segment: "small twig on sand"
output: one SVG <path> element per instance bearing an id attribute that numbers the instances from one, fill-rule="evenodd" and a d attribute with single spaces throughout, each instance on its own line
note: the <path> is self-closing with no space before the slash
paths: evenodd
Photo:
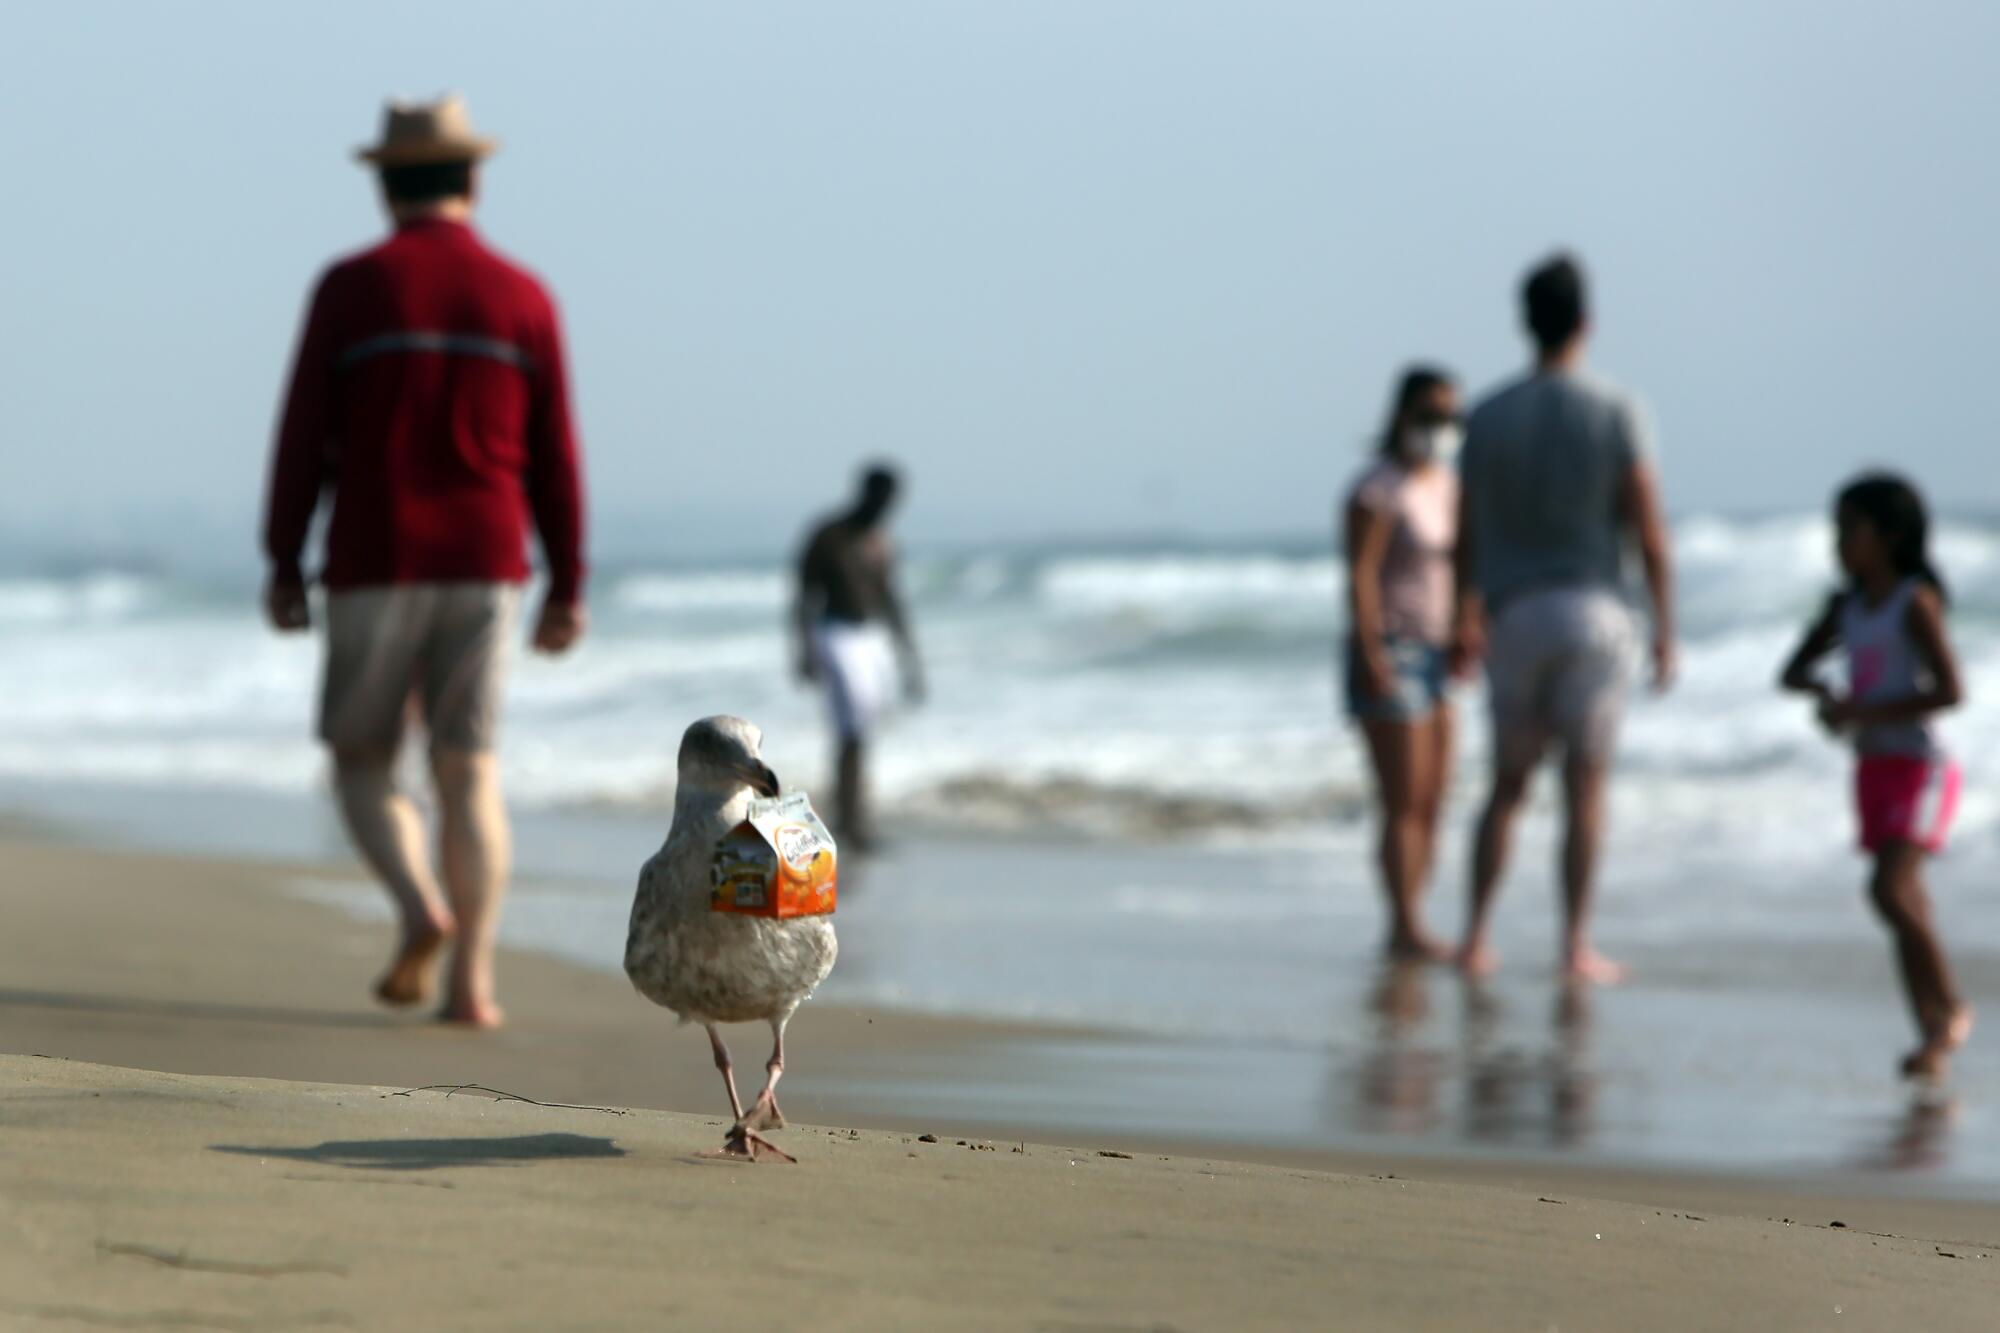
<path id="1" fill-rule="evenodd" d="M 258 1277 L 271 1277 L 302 1274 L 325 1274 L 344 1277 L 349 1273 L 345 1266 L 307 1262 L 264 1263 L 194 1257 L 184 1250 L 172 1251 L 142 1244 L 111 1242 L 100 1239 L 98 1245 L 99 1254 L 142 1258 L 170 1267 L 194 1271 Z"/>
<path id="2" fill-rule="evenodd" d="M 479 1084 L 463 1084 L 459 1085 L 425 1085 L 393 1093 L 392 1096 L 407 1097 L 418 1091 L 442 1091 L 447 1098 L 455 1093 L 476 1091 L 490 1094 L 499 1099 L 514 1101 L 551 1109 L 571 1109 L 592 1111 L 622 1116 L 630 1113 L 627 1109 L 588 1105 L 545 1102 Z"/>

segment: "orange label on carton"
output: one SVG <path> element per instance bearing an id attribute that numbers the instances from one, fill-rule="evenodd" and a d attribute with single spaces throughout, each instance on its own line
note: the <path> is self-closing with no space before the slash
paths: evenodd
<path id="1" fill-rule="evenodd" d="M 718 842 L 711 864 L 711 907 L 714 911 L 782 918 L 833 913 L 836 907 L 836 844 L 802 791 L 776 798 L 753 800 L 746 818 Z"/>

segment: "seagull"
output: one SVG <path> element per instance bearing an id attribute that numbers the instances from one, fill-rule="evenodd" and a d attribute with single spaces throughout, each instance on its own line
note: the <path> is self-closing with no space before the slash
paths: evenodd
<path id="1" fill-rule="evenodd" d="M 674 815 L 665 843 L 640 871 L 625 952 L 625 971 L 641 995 L 706 1029 L 735 1120 L 719 1156 L 796 1161 L 757 1132 L 785 1126 L 774 1092 L 784 1067 L 784 1031 L 790 1016 L 832 970 L 838 949 L 831 916 L 817 915 L 782 919 L 711 911 L 711 860 L 718 842 L 746 818 L 753 795 L 777 796 L 780 780 L 760 757 L 761 729 L 744 719 L 717 715 L 690 724 L 681 741 Z M 746 1116 L 718 1023 L 767 1022 L 775 1038 L 764 1087 Z"/>

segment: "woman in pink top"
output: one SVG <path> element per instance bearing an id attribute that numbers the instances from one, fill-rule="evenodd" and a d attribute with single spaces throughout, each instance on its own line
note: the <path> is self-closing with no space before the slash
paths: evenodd
<path id="1" fill-rule="evenodd" d="M 1460 437 L 1458 392 L 1442 371 L 1420 367 L 1403 374 L 1377 456 L 1356 480 L 1346 503 L 1344 529 L 1350 593 L 1350 628 L 1346 657 L 1347 708 L 1366 734 L 1381 805 L 1380 863 L 1391 914 L 1387 952 L 1395 959 L 1444 959 L 1451 951 L 1421 926 L 1420 904 L 1433 860 L 1437 827 L 1452 760 L 1453 716 L 1447 693 L 1447 655 L 1454 598 L 1452 558 L 1457 516 L 1457 479 L 1450 463 Z"/>

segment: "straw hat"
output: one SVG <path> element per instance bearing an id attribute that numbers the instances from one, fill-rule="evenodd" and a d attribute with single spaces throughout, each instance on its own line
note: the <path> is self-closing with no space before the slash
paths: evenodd
<path id="1" fill-rule="evenodd" d="M 364 162 L 387 167 L 481 160 L 497 149 L 499 141 L 474 134 L 462 96 L 448 93 L 433 103 L 390 102 L 386 108 L 381 143 L 357 149 L 356 156 Z"/>

